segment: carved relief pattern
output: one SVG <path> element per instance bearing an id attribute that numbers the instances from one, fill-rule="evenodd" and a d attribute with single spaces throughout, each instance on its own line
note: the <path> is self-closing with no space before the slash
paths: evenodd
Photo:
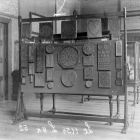
<path id="1" fill-rule="evenodd" d="M 44 87 L 45 85 L 45 78 L 44 73 L 36 73 L 35 76 L 35 84 L 34 82 L 35 85 L 33 86 L 38 87 Z"/>
<path id="2" fill-rule="evenodd" d="M 37 55 L 36 58 L 37 56 L 36 61 L 36 72 L 42 73 L 44 70 L 44 62 L 45 64 L 44 59 L 45 55 L 44 50 L 44 46 L 40 45 L 38 47 L 37 45 L 36 52 Z"/>
<path id="3" fill-rule="evenodd" d="M 91 67 L 85 67 L 84 70 L 84 80 L 93 80 L 93 68 Z"/>
<path id="4" fill-rule="evenodd" d="M 46 67 L 49 68 L 53 68 L 54 66 L 54 59 L 53 54 L 47 54 L 46 57 Z"/>
<path id="5" fill-rule="evenodd" d="M 111 72 L 109 71 L 100 71 L 99 74 L 99 82 L 98 80 L 99 84 L 99 88 L 111 88 Z"/>
<path id="6" fill-rule="evenodd" d="M 27 69 L 28 65 L 28 45 L 27 44 L 23 44 L 22 42 L 21 47 L 21 67 L 26 67 Z"/>
<path id="7" fill-rule="evenodd" d="M 96 18 L 92 19 L 88 19 L 87 22 L 87 33 L 89 38 L 102 37 L 102 30 L 101 23 L 101 19 L 97 19 Z"/>
<path id="8" fill-rule="evenodd" d="M 116 41 L 116 56 L 122 56 L 122 42 L 123 41 L 120 40 Z"/>
<path id="9" fill-rule="evenodd" d="M 122 57 L 116 57 L 116 69 L 122 69 Z"/>
<path id="10" fill-rule="evenodd" d="M 53 74 L 54 69 L 52 68 L 47 68 L 46 71 L 46 82 L 54 81 L 53 80 L 53 76 L 54 72 Z"/>
<path id="11" fill-rule="evenodd" d="M 35 62 L 35 59 L 36 49 L 35 45 L 29 45 L 28 49 L 29 47 L 29 52 L 28 50 L 29 54 L 29 62 Z"/>
<path id="12" fill-rule="evenodd" d="M 74 68 L 78 62 L 78 58 L 79 58 L 78 54 L 78 50 L 76 48 L 70 47 L 65 47 L 59 54 L 58 59 L 59 63 L 62 68 Z"/>
<path id="13" fill-rule="evenodd" d="M 46 52 L 49 54 L 53 53 L 54 49 L 55 49 L 53 44 L 50 44 L 46 45 Z"/>
<path id="14" fill-rule="evenodd" d="M 62 84 L 66 87 L 73 87 L 75 84 L 77 77 L 77 73 L 75 71 L 71 70 L 66 70 L 68 71 L 63 71 L 61 76 L 61 80 Z"/>
<path id="15" fill-rule="evenodd" d="M 104 43 L 99 43 L 98 46 L 98 70 L 110 70 L 111 64 L 111 52 L 110 47 L 111 47 L 109 43 L 103 42 Z"/>
<path id="16" fill-rule="evenodd" d="M 94 64 L 94 59 L 93 55 L 89 56 L 83 56 L 83 65 L 86 66 L 93 66 Z"/>

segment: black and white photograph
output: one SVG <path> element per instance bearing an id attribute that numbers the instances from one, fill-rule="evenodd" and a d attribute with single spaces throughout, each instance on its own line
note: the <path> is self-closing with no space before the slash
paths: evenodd
<path id="1" fill-rule="evenodd" d="M 139 101 L 140 87 L 140 0 L 0 0 L 0 140 L 93 140 L 140 140 L 140 105 Z"/>

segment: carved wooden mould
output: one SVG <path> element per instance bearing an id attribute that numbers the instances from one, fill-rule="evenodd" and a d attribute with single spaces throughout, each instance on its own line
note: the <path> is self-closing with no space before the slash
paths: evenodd
<path id="1" fill-rule="evenodd" d="M 109 71 L 100 71 L 99 74 L 98 85 L 99 83 L 99 88 L 111 88 L 111 72 Z"/>
<path id="2" fill-rule="evenodd" d="M 110 48 L 111 46 L 109 42 L 102 42 L 98 44 L 98 70 L 110 70 L 111 64 L 111 49 Z"/>
<path id="3" fill-rule="evenodd" d="M 68 47 L 64 47 L 58 54 L 58 61 L 59 65 L 63 68 L 68 68 L 66 69 L 73 68 L 77 65 L 79 57 L 78 50 L 76 48 L 69 46 Z"/>
<path id="4" fill-rule="evenodd" d="M 61 76 L 61 80 L 62 84 L 66 87 L 73 87 L 75 84 L 77 77 L 77 73 L 75 71 L 71 70 L 65 70 L 67 71 L 63 71 Z"/>
<path id="5" fill-rule="evenodd" d="M 40 23 L 39 26 L 39 35 L 41 38 L 48 39 L 49 40 L 53 38 L 53 22 L 46 22 L 44 23 Z"/>

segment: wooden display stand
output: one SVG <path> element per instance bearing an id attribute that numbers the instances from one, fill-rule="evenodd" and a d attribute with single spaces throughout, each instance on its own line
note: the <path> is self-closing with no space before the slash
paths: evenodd
<path id="1" fill-rule="evenodd" d="M 15 121 L 19 121 L 20 119 L 24 119 L 29 116 L 51 117 L 52 118 L 56 117 L 65 119 L 69 118 L 70 119 L 89 120 L 94 121 L 102 121 L 111 123 L 113 122 L 120 123 L 124 123 L 124 127 L 122 131 L 125 134 L 128 127 L 128 105 L 127 82 L 127 75 L 126 77 L 127 65 L 126 60 L 127 52 L 126 41 L 127 43 L 126 22 L 126 9 L 124 9 L 124 12 L 114 13 L 103 15 L 105 14 L 81 15 L 72 15 L 72 16 L 32 18 L 30 13 L 30 19 L 22 19 L 19 16 L 19 40 L 20 46 L 19 50 L 20 62 L 19 66 L 20 70 L 20 87 L 17 105 L 16 116 Z M 91 37 L 91 33 L 95 35 L 93 30 L 90 34 L 90 38 L 78 38 L 74 27 L 76 22 L 72 22 L 73 26 L 71 32 L 67 33 L 66 28 L 63 31 L 62 39 L 55 39 L 52 35 L 52 28 L 51 24 L 46 24 L 40 25 L 40 31 L 39 38 L 35 41 L 31 41 L 30 37 L 27 31 L 23 36 L 21 35 L 23 23 L 28 23 L 45 21 L 68 20 L 76 21 L 79 19 L 88 19 L 96 17 L 100 18 L 111 17 L 113 16 L 124 17 L 124 46 L 117 45 L 118 41 L 114 41 L 110 40 L 106 41 L 94 41 L 94 39 L 100 39 L 104 37 Z M 96 114 L 88 114 L 65 112 L 61 112 L 56 110 L 55 103 L 55 94 L 66 95 L 76 95 L 101 96 L 105 96 L 109 98 L 110 110 L 110 116 L 104 116 L 106 115 L 101 116 Z M 40 103 L 40 114 L 27 113 L 24 104 L 23 94 L 30 92 L 34 97 L 34 94 L 39 95 Z M 112 96 L 120 96 L 120 95 L 125 97 L 124 106 L 124 119 L 116 118 L 116 119 L 112 117 L 112 111 L 113 107 L 112 100 Z M 51 111 L 53 113 L 44 113 L 43 108 L 43 101 L 45 94 L 51 94 L 53 99 L 53 107 Z M 26 47 L 28 54 L 29 52 L 28 59 L 22 58 L 22 53 L 26 51 L 22 51 L 23 47 Z M 34 69 L 33 66 L 27 76 L 25 70 L 22 74 L 23 69 L 28 69 L 29 63 L 34 63 Z M 35 47 L 34 51 L 30 52 L 28 48 L 33 45 Z M 64 43 L 68 39 L 71 43 Z M 48 41 L 44 42 L 44 37 Z M 47 30 L 48 32 L 43 32 L 43 30 Z M 92 23 L 88 24 L 92 27 Z M 34 80 L 32 79 L 34 76 Z M 63 114 L 70 114 L 66 115 Z"/>

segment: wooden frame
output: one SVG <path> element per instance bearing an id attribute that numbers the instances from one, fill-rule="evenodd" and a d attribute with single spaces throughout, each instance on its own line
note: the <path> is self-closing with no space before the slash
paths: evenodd
<path id="1" fill-rule="evenodd" d="M 124 123 L 124 127 L 122 131 L 125 134 L 128 127 L 128 100 L 127 87 L 126 68 L 127 63 L 126 59 L 127 55 L 127 37 L 126 22 L 127 13 L 126 15 L 126 9 L 125 7 L 123 12 L 113 13 L 105 14 L 107 15 L 102 14 L 84 15 L 73 16 L 55 17 L 51 17 L 35 18 L 23 19 L 21 22 L 21 17 L 19 17 L 19 39 L 20 47 L 19 51 L 21 51 L 21 23 L 24 22 L 32 22 L 56 20 L 67 19 L 75 19 L 75 20 L 83 18 L 82 19 L 97 17 L 114 16 L 114 15 L 119 17 L 123 17 L 124 19 L 124 55 L 124 67 L 125 73 L 124 88 L 125 96 L 124 94 L 125 99 L 124 106 L 124 119 L 120 119 L 104 118 L 97 118 L 99 117 L 90 118 L 90 115 L 92 114 L 78 114 L 78 116 L 74 116 L 67 117 L 69 116 L 62 116 L 61 114 L 61 118 L 66 118 L 83 119 L 96 121 L 100 121 L 113 122 Z M 15 120 L 16 121 L 23 119 L 25 119 L 27 114 L 26 113 L 24 105 L 23 96 L 23 92 L 19 92 L 18 100 L 17 105 L 16 115 Z M 51 93 L 53 96 L 53 113 L 55 113 L 55 103 L 54 101 L 55 97 L 55 93 Z M 112 104 L 112 97 L 109 97 L 109 100 L 110 104 Z M 60 117 L 57 115 L 51 114 L 51 117 Z M 129 16 L 133 16 L 133 14 L 131 13 L 127 15 Z M 75 113 L 67 112 L 70 114 L 74 114 Z M 42 114 L 38 115 L 35 115 L 34 113 L 34 116 L 39 116 Z M 20 68 L 21 67 L 21 63 L 19 63 Z M 18 54 L 21 55 L 21 52 Z M 41 97 L 43 96 L 40 93 Z M 42 101 L 42 98 L 39 100 Z M 113 107 L 111 106 L 110 110 Z M 30 114 L 27 115 L 31 115 L 31 112 Z M 42 116 L 44 116 L 43 113 Z M 20 72 L 21 74 L 21 69 Z M 21 79 L 20 82 L 21 84 Z M 48 92 L 47 94 L 49 94 Z M 94 96 L 96 96 L 95 94 Z M 77 115 L 76 113 L 75 115 Z"/>

